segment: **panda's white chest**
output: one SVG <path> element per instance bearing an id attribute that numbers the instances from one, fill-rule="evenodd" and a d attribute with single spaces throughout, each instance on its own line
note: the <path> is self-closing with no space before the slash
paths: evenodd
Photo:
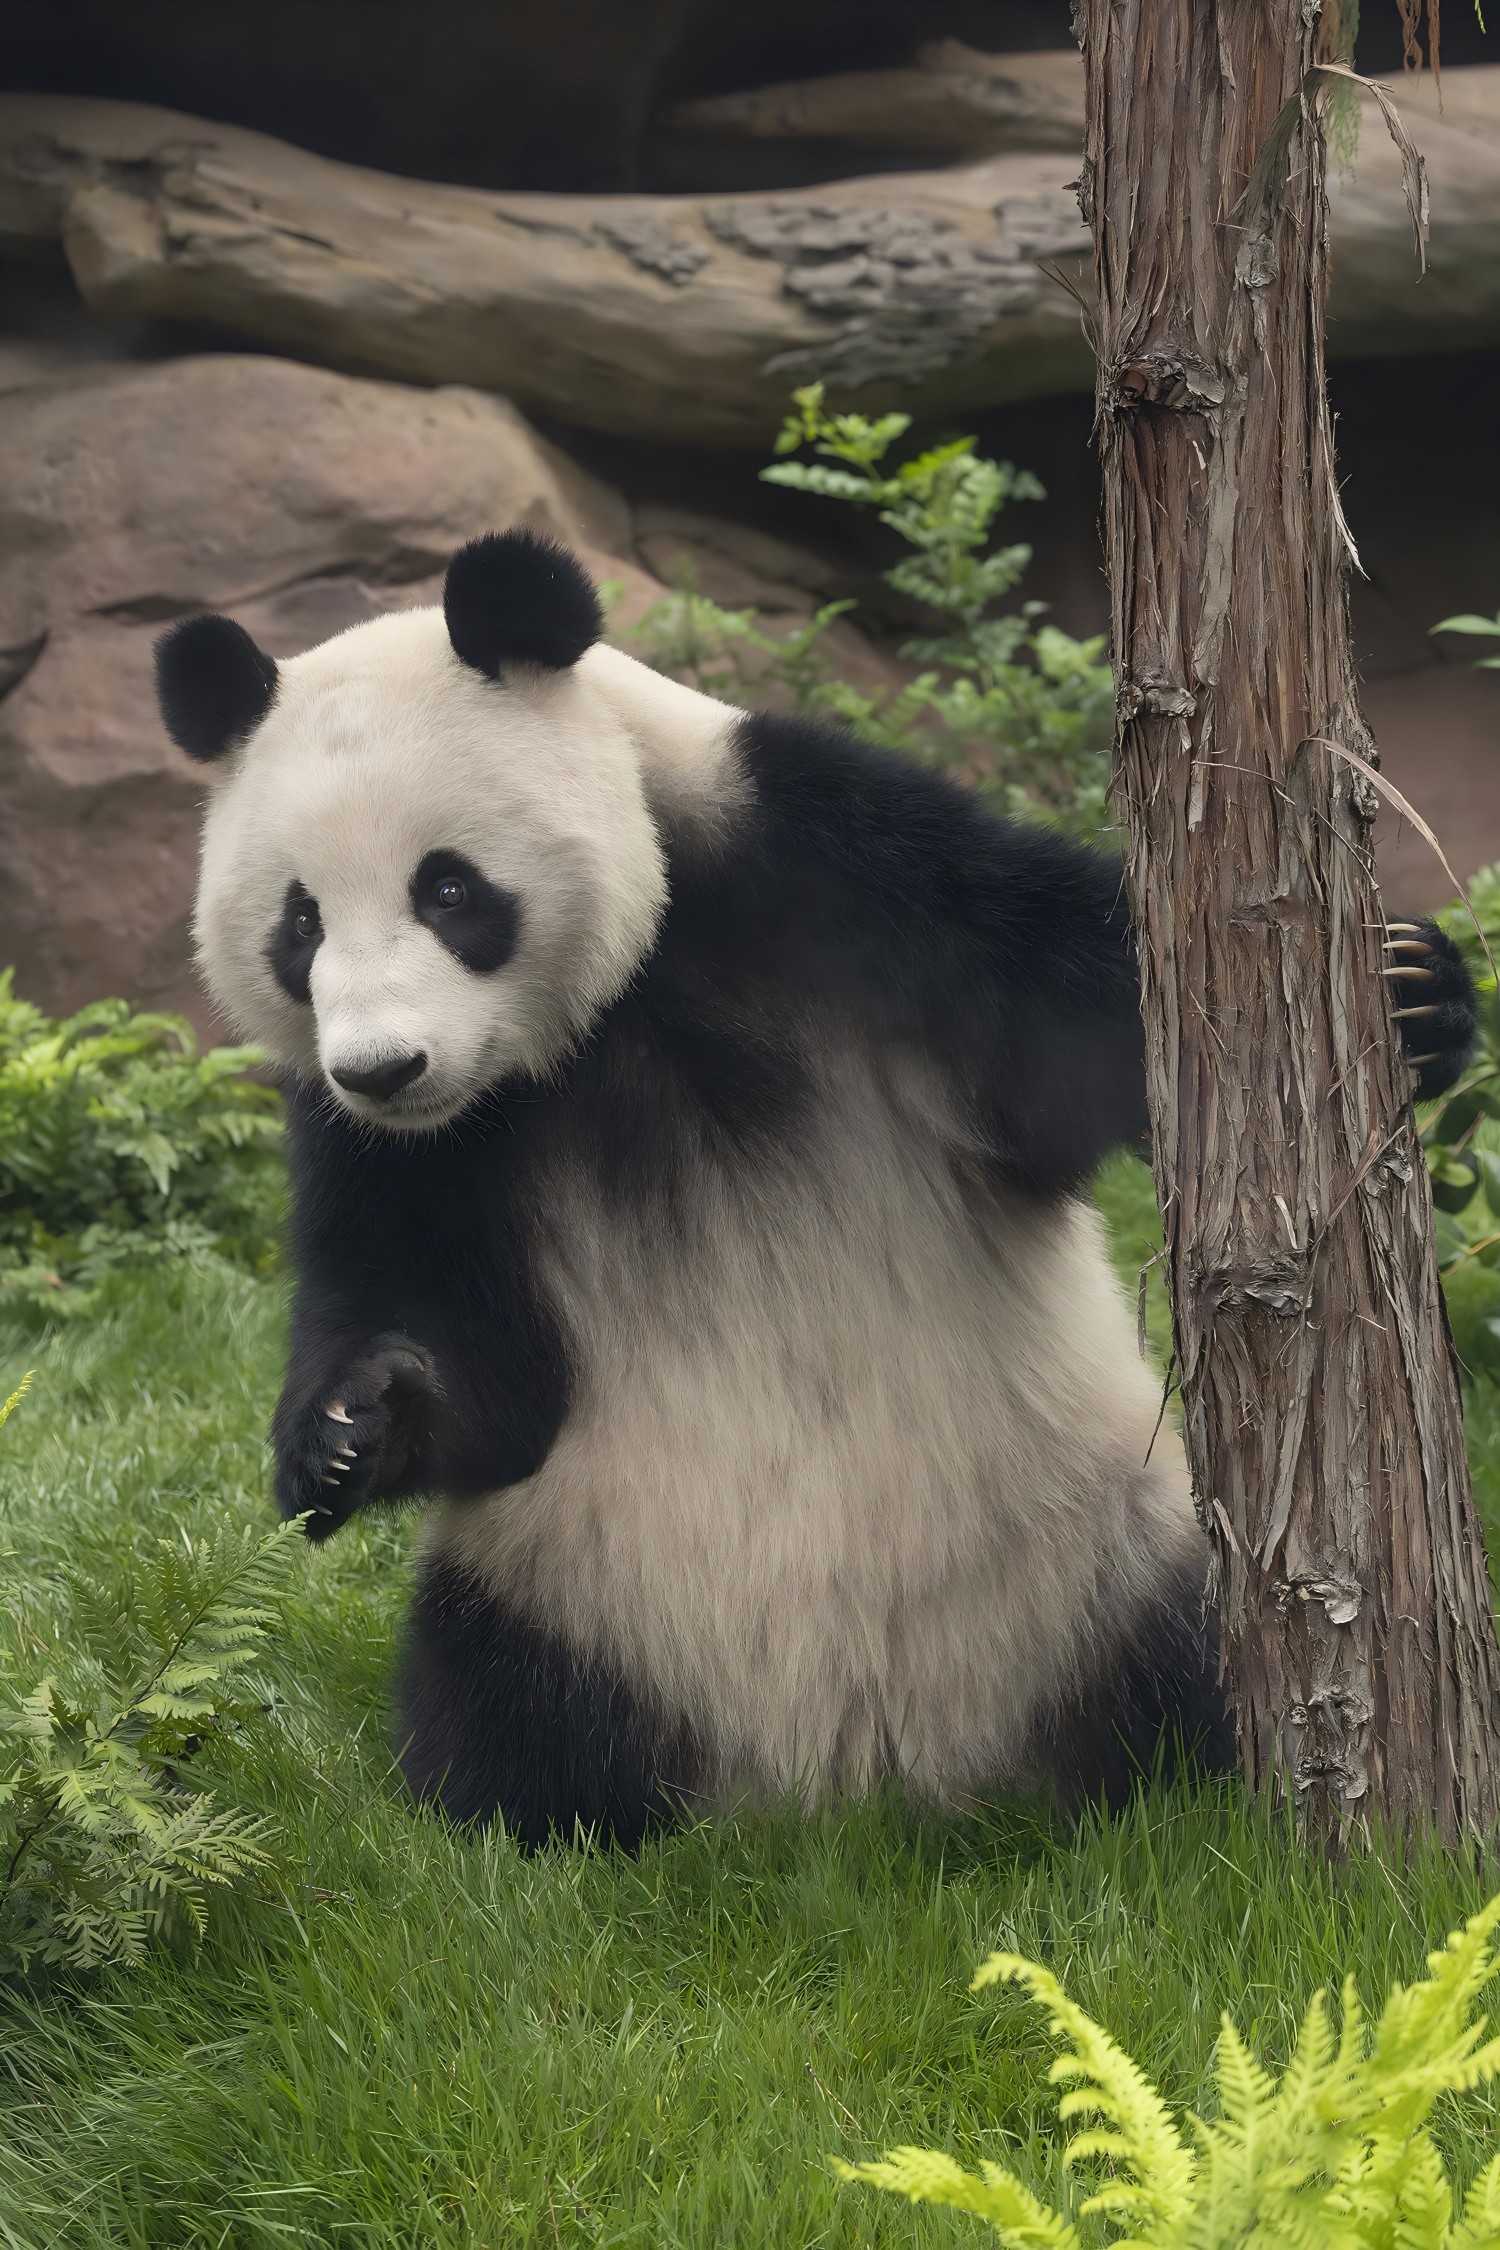
<path id="1" fill-rule="evenodd" d="M 1190 1519 L 1180 1461 L 1170 1440 L 1142 1477 L 1157 1397 L 1103 1259 L 1093 1215 L 1075 1205 L 1044 1213 L 978 1194 L 940 1109 L 849 1058 L 829 1068 L 816 1124 L 796 1151 L 756 1172 L 703 1164 L 666 1205 L 612 1211 L 585 1177 L 554 1178 L 537 1235 L 541 1279 L 579 1371 L 573 1408 L 542 1470 L 524 1485 L 438 1516 L 433 1542 L 579 1651 L 598 1655 L 701 1733 L 726 1790 L 866 1784 L 889 1769 L 928 1786 L 985 1780 L 1019 1750 L 1030 1712 L 1076 1665 L 1104 1575 L 1148 1593 L 1155 1549 L 1172 1548 Z"/>

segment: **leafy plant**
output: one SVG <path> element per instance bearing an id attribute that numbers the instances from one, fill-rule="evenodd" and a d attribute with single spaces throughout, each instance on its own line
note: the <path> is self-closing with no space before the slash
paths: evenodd
<path id="1" fill-rule="evenodd" d="M 1474 2001 L 1498 1968 L 1499 1896 L 1428 1958 L 1428 1979 L 1393 1991 L 1377 2023 L 1367 2027 L 1352 1977 L 1343 1983 L 1341 2023 L 1335 2031 L 1323 1991 L 1311 2003 L 1290 2062 L 1278 2080 L 1250 2051 L 1225 2012 L 1217 2054 L 1218 2117 L 1175 2120 L 1140 2068 L 1068 1995 L 1051 1971 L 1012 1954 L 996 1953 L 979 1969 L 973 1987 L 1017 1983 L 1047 2012 L 1050 2030 L 1067 2045 L 1050 2069 L 1061 2124 L 1084 2120 L 1062 2151 L 1065 2168 L 1100 2167 L 1094 2187 L 1076 2203 L 1079 2221 L 1101 2221 L 1119 2250 L 1228 2250 L 1241 2245 L 1285 2245 L 1287 2250 L 1500 2250 L 1500 2155 L 1482 2171 L 1455 2218 L 1453 2193 L 1428 2125 L 1437 2101 L 1500 2075 L 1500 2038 L 1487 2039 Z M 938 2151 L 899 2147 L 878 2162 L 835 2166 L 843 2177 L 984 2217 L 1004 2243 L 1076 2250 L 1101 2236 L 1041 2202 L 1013 2173 L 991 2162 L 972 2174 Z"/>
<path id="2" fill-rule="evenodd" d="M 202 1936 L 208 1894 L 269 1863 L 267 1822 L 219 1806 L 213 1790 L 189 1787 L 178 1767 L 261 1711 L 268 1692 L 250 1676 L 290 1571 L 296 1525 L 282 1525 L 266 1536 L 227 1528 L 208 1541 L 163 1541 L 150 1565 L 109 1580 L 76 1570 L 63 1581 L 61 1615 L 39 1622 L 19 1610 L 0 1649 L 0 1977 L 58 1965 L 77 1970 L 139 1960 L 155 1937 Z"/>
<path id="3" fill-rule="evenodd" d="M 190 1025 L 173 1015 L 134 1013 L 124 1000 L 102 1000 L 59 1022 L 15 996 L 9 970 L 0 973 L 0 1308 L 33 1307 L 52 1314 L 88 1310 L 105 1275 L 118 1266 L 166 1257 L 222 1255 L 255 1269 L 272 1259 L 282 1199 L 279 1096 L 244 1075 L 261 1057 L 256 1049 L 226 1048 L 199 1054 Z"/>
<path id="4" fill-rule="evenodd" d="M 1479 1032 L 1473 1061 L 1457 1083 L 1422 1113 L 1422 1139 L 1432 1177 L 1441 1268 L 1459 1350 L 1467 1367 L 1500 1374 L 1500 995 L 1474 925 L 1477 920 L 1492 953 L 1500 956 L 1500 866 L 1500 862 L 1476 874 L 1467 888 L 1473 916 L 1457 902 L 1437 918 L 1464 952 L 1481 997 Z"/>
<path id="5" fill-rule="evenodd" d="M 1040 620 L 1045 604 L 1026 602 L 1018 613 L 991 615 L 993 605 L 1018 584 L 1032 556 L 1026 544 L 990 547 L 995 520 L 1010 501 L 1045 497 L 1034 476 L 977 454 L 973 437 L 959 438 L 892 467 L 886 456 L 910 427 L 910 416 L 829 414 L 821 384 L 794 393 L 794 408 L 775 444 L 780 457 L 811 449 L 812 459 L 782 459 L 761 473 L 767 481 L 873 511 L 912 551 L 883 575 L 894 590 L 932 612 L 936 630 L 903 645 L 901 655 L 924 668 L 896 693 L 867 693 L 839 675 L 825 648 L 827 629 L 854 604 L 832 602 L 787 635 L 767 632 L 754 609 L 722 610 L 685 579 L 631 634 L 653 666 L 731 701 L 781 689 L 797 710 L 833 717 L 878 743 L 966 770 L 979 786 L 1015 815 L 1050 818 L 1082 834 L 1107 825 L 1108 762 L 1114 711 L 1113 683 L 1102 636 L 1080 642 Z"/>
<path id="6" fill-rule="evenodd" d="M 1473 613 L 1462 613 L 1436 624 L 1430 629 L 1432 633 L 1451 632 L 1463 635 L 1500 639 L 1500 612 L 1492 620 Z M 1475 658 L 1475 668 L 1500 669 L 1500 652 Z"/>

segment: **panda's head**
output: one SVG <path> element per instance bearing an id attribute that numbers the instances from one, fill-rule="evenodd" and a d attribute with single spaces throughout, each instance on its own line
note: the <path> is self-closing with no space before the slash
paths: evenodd
<path id="1" fill-rule="evenodd" d="M 451 563 L 443 607 L 378 618 L 279 665 L 226 617 L 194 616 L 166 634 L 157 649 L 158 696 L 167 730 L 211 775 L 194 927 L 199 958 L 214 999 L 239 1030 L 368 1124 L 408 1132 L 438 1129 L 502 1077 L 549 1072 L 625 985 L 650 947 L 666 899 L 663 859 L 634 737 L 580 663 L 600 632 L 596 592 L 575 559 L 547 541 L 521 531 L 474 541 Z"/>

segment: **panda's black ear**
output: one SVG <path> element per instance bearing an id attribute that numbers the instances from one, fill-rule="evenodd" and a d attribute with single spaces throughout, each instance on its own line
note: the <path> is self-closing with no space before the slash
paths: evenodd
<path id="1" fill-rule="evenodd" d="M 479 537 L 454 555 L 445 581 L 444 612 L 451 643 L 461 661 L 492 679 L 509 663 L 561 670 L 571 667 L 600 636 L 602 621 L 595 587 L 574 555 L 554 541 L 524 529 Z"/>
<path id="2" fill-rule="evenodd" d="M 155 669 L 158 704 L 168 734 L 190 757 L 207 763 L 217 759 L 249 735 L 264 718 L 275 696 L 278 677 L 276 662 L 261 650 L 242 626 L 225 616 L 209 614 L 185 618 L 160 637 L 155 646 Z"/>

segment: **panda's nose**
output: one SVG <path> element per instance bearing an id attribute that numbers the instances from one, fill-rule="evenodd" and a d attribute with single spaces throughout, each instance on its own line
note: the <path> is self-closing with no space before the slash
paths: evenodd
<path id="1" fill-rule="evenodd" d="M 423 1050 L 407 1056 L 394 1058 L 368 1069 L 332 1067 L 329 1074 L 338 1085 L 348 1091 L 386 1101 L 417 1079 L 426 1070 L 427 1058 Z"/>

